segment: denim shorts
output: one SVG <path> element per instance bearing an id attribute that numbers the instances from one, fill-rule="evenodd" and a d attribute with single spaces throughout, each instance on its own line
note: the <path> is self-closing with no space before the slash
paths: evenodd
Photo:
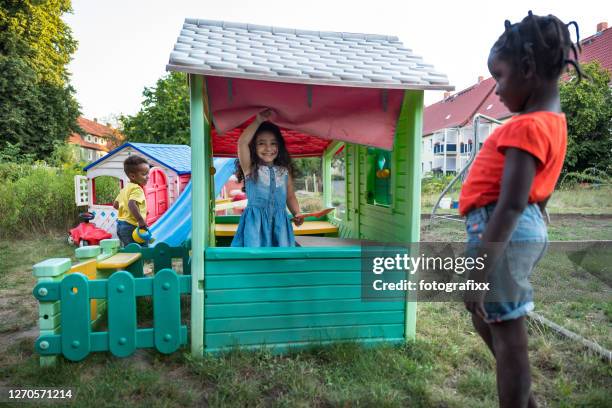
<path id="1" fill-rule="evenodd" d="M 120 240 L 122 248 L 128 245 L 135 242 L 132 237 L 132 234 L 136 226 L 132 224 L 121 220 L 117 220 L 117 235 Z M 143 244 L 139 244 L 142 246 L 147 246 Z"/>
<path id="2" fill-rule="evenodd" d="M 530 277 L 535 267 L 546 251 L 548 241 L 547 234 L 547 228 L 540 210 L 537 204 L 529 204 L 521 215 L 506 247 L 503 254 L 488 277 L 490 284 L 485 300 L 484 306 L 487 313 L 486 323 L 491 323 L 515 319 L 525 315 L 534 308 L 533 293 Z M 471 211 L 466 218 L 467 242 L 469 255 L 475 256 L 483 233 L 496 205 L 492 204 Z"/>

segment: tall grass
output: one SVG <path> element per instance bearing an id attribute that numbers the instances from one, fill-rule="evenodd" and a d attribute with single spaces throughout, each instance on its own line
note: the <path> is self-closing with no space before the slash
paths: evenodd
<path id="1" fill-rule="evenodd" d="M 78 211 L 74 201 L 74 176 L 79 173 L 72 167 L 57 168 L 44 165 L 38 165 L 3 163 L 0 166 L 0 175 L 4 181 L 0 186 L 0 237 L 17 237 L 35 233 L 46 233 L 56 230 L 66 230 L 77 222 Z"/>

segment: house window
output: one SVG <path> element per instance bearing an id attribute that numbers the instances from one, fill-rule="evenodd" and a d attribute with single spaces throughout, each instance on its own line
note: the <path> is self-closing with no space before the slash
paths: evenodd
<path id="1" fill-rule="evenodd" d="M 385 206 L 389 206 L 392 200 L 391 193 L 391 152 L 385 150 L 373 148 L 368 148 L 367 153 L 367 171 L 368 179 L 367 200 L 369 204 Z"/>

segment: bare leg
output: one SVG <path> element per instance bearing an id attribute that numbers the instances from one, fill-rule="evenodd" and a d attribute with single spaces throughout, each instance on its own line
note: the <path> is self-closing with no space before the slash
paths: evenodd
<path id="1" fill-rule="evenodd" d="M 524 317 L 489 325 L 497 364 L 497 382 L 500 408 L 535 406 L 535 401 L 531 395 L 531 380 L 528 356 L 528 340 Z"/>
<path id="2" fill-rule="evenodd" d="M 474 327 L 480 336 L 486 344 L 494 357 L 495 353 L 493 346 L 493 342 L 491 332 L 488 324 L 477 315 L 473 313 L 471 315 Z"/>
<path id="3" fill-rule="evenodd" d="M 487 346 L 495 358 L 495 351 L 493 345 L 493 340 L 490 327 L 488 323 L 484 322 L 477 314 L 471 314 L 473 324 L 476 330 Z M 537 406 L 535 399 L 531 391 L 529 395 L 528 408 L 536 408 Z"/>

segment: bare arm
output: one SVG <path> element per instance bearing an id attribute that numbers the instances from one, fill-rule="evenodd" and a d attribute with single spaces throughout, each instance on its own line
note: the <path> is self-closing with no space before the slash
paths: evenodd
<path id="1" fill-rule="evenodd" d="M 507 244 L 520 216 L 528 204 L 529 195 L 536 171 L 537 165 L 537 160 L 530 154 L 522 150 L 515 148 L 507 148 L 505 155 L 505 164 L 502 179 L 500 196 L 492 216 L 482 237 L 482 244 L 495 243 Z"/>
<path id="2" fill-rule="evenodd" d="M 113 207 L 117 210 L 119 209 L 119 202 L 115 200 L 113 203 Z"/>
<path id="3" fill-rule="evenodd" d="M 255 120 L 244 129 L 237 142 L 239 162 L 245 176 L 249 175 L 251 168 L 251 161 L 249 148 L 249 144 L 253 138 L 254 135 L 261 123 L 268 119 L 272 114 L 272 110 L 266 110 L 256 115 Z"/>
<path id="4" fill-rule="evenodd" d="M 142 217 L 139 211 L 139 209 L 136 201 L 134 200 L 129 200 L 128 205 L 130 212 L 136 219 L 140 228 L 143 228 L 148 227 L 145 220 Z"/>
<path id="5" fill-rule="evenodd" d="M 296 197 L 294 189 L 293 180 L 290 174 L 288 177 L 287 194 L 287 206 L 294 217 L 293 222 L 298 226 L 302 224 L 304 220 L 304 217 L 299 217 L 300 211 L 299 203 Z"/>

